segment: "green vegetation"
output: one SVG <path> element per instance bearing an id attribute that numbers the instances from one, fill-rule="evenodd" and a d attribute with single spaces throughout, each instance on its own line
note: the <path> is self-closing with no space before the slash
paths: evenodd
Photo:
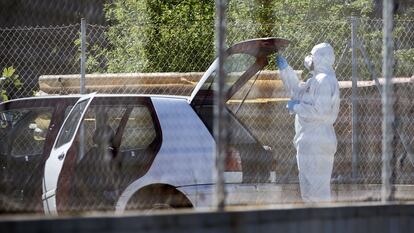
<path id="1" fill-rule="evenodd" d="M 214 36 L 215 2 L 211 0 L 113 0 L 111 4 L 105 5 L 106 18 L 110 26 L 106 33 L 109 46 L 102 48 L 95 46 L 88 48 L 94 56 L 88 60 L 89 70 L 105 72 L 179 72 L 204 71 L 214 58 Z M 358 17 L 358 36 L 364 44 L 371 59 L 377 59 L 381 52 L 382 22 L 374 19 L 374 0 L 323 0 L 319 1 L 291 0 L 278 1 L 270 0 L 228 0 L 228 6 L 227 43 L 230 45 L 238 41 L 259 37 L 277 36 L 291 40 L 291 44 L 285 53 L 294 68 L 302 69 L 303 58 L 315 43 L 330 42 L 336 50 L 338 58 L 343 53 L 350 54 L 350 49 L 345 50 L 346 44 L 350 41 L 351 33 L 350 16 Z M 400 75 L 408 71 L 412 65 L 412 49 L 412 44 L 406 45 L 406 41 L 400 40 L 399 46 L 396 51 L 396 58 L 401 68 Z M 350 65 L 339 67 L 338 73 L 348 78 L 350 73 Z M 396 25 L 396 39 L 399 31 L 407 31 L 406 26 Z M 403 15 L 397 17 L 407 19 L 411 11 L 407 10 Z M 350 60 L 345 60 L 345 64 L 350 64 Z M 99 61 L 105 61 L 104 67 Z M 274 68 L 272 63 L 268 69 Z M 379 64 L 374 62 L 378 69 Z"/>
<path id="2" fill-rule="evenodd" d="M 214 2 L 209 0 L 156 0 L 116 0 L 111 4 L 106 6 L 106 16 L 112 26 L 108 30 L 107 35 L 110 42 L 110 48 L 106 50 L 108 70 L 110 72 L 159 72 L 172 71 L 183 72 L 204 70 L 209 62 L 213 59 L 214 43 L 214 27 L 213 22 Z"/>
<path id="3" fill-rule="evenodd" d="M 22 84 L 20 81 L 19 76 L 14 72 L 16 71 L 12 66 L 3 69 L 2 76 L 0 77 L 5 78 L 0 81 L 1 90 L 0 88 L 0 97 L 2 101 L 6 101 L 10 99 L 9 91 L 10 92 L 11 92 L 17 89 L 18 90 L 21 88 Z"/>

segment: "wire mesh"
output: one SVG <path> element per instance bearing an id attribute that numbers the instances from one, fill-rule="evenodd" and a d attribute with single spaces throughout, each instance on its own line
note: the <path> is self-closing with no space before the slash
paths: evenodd
<path id="1" fill-rule="evenodd" d="M 290 39 L 290 45 L 281 53 L 305 81 L 309 73 L 303 67 L 303 59 L 318 42 L 330 42 L 335 49 L 337 78 L 340 82 L 341 100 L 340 113 L 334 126 L 338 141 L 332 176 L 332 193 L 335 201 L 361 201 L 378 200 L 381 181 L 381 94 L 373 79 L 381 81 L 382 57 L 382 20 L 357 19 L 356 23 L 358 47 L 351 48 L 351 21 L 333 21 L 305 22 L 301 24 L 286 24 L 282 27 L 273 27 L 272 36 Z M 159 25 L 143 24 L 128 28 L 92 25 L 87 25 L 86 50 L 87 63 L 86 92 L 118 94 L 155 94 L 189 96 L 203 74 L 214 60 L 214 38 L 213 21 L 200 21 L 195 25 Z M 234 120 L 231 124 L 231 139 L 225 177 L 228 182 L 226 204 L 277 204 L 300 202 L 296 153 L 292 142 L 294 135 L 294 119 L 285 108 L 288 97 L 278 76 L 272 56 L 265 69 L 252 77 L 226 104 Z M 146 164 L 154 160 L 149 152 L 160 149 L 167 142 L 165 137 L 175 140 L 176 146 L 168 145 L 168 153 L 175 154 L 180 148 L 189 154 L 210 151 L 203 143 L 185 147 L 177 141 L 180 134 L 157 132 L 158 127 L 166 127 L 157 120 L 161 111 L 144 100 L 142 105 L 126 101 L 119 96 L 119 104 L 94 102 L 86 112 L 83 125 L 84 152 L 73 152 L 79 160 L 94 148 L 98 150 L 94 137 L 95 132 L 102 130 L 101 135 L 114 134 L 125 117 L 126 122 L 119 150 L 126 155 L 125 161 L 118 161 L 108 166 L 104 159 L 98 163 L 85 160 L 84 164 L 67 171 L 67 175 L 58 182 L 72 182 L 74 187 L 87 185 L 91 187 L 70 190 L 57 202 L 59 207 L 69 211 L 115 210 L 124 191 L 142 175 L 135 166 L 145 166 L 132 159 L 144 155 L 142 163 Z M 60 126 L 77 99 L 68 97 L 55 102 L 43 99 L 41 104 L 32 102 L 16 107 L 10 102 L 1 106 L 0 149 L 2 160 L 2 181 L 1 212 L 43 212 L 42 181 L 45 163 Z M 3 74 L 2 88 L 3 98 L 13 99 L 38 95 L 63 95 L 79 93 L 80 43 L 80 24 L 67 26 L 0 29 L 0 68 L 14 67 Z M 412 183 L 414 158 L 410 156 L 414 141 L 412 117 L 412 77 L 414 72 L 413 21 L 395 21 L 395 97 L 396 129 L 393 179 L 397 191 L 396 198 L 400 200 L 413 200 L 409 187 Z M 171 189 L 158 183 L 152 188 L 131 196 L 125 209 L 146 208 L 155 203 L 157 208 L 190 207 L 208 203 L 212 183 L 207 183 L 212 173 L 205 166 L 197 188 Z M 230 22 L 227 26 L 228 31 L 227 42 L 228 46 L 244 40 L 255 38 L 259 25 L 251 23 Z M 176 111 L 164 112 L 165 116 L 181 118 L 180 125 L 171 126 L 171 132 L 183 132 L 187 135 L 181 140 L 189 140 L 195 125 L 185 127 L 185 117 L 200 117 L 193 113 L 181 112 L 177 106 Z M 352 66 L 357 66 L 358 89 L 357 94 L 357 122 L 352 122 Z M 163 166 L 173 179 L 187 178 L 176 171 L 180 167 Z M 227 72 L 243 70 L 250 60 L 246 59 L 230 68 Z M 352 141 L 352 124 L 356 124 L 358 130 L 357 141 Z M 357 143 L 357 160 L 352 159 L 352 143 Z M 164 204 L 161 192 L 176 197 Z M 352 48 L 357 52 L 357 64 L 352 63 Z M 250 140 L 247 135 L 252 135 L 257 144 L 240 143 Z M 153 198 L 154 202 L 142 203 L 142 196 Z M 205 132 L 212 131 L 212 126 L 205 122 Z M 184 164 L 201 163 L 196 159 L 192 158 Z"/>

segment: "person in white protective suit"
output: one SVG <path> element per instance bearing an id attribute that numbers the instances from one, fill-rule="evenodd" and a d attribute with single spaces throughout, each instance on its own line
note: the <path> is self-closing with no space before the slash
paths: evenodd
<path id="1" fill-rule="evenodd" d="M 291 99 L 288 103 L 287 107 L 290 113 L 295 115 L 295 131 L 294 144 L 297 151 L 297 161 L 299 172 L 299 178 L 301 195 L 304 202 L 326 202 L 331 200 L 330 180 L 333 167 L 334 157 L 337 147 L 337 140 L 333 125 L 338 116 L 340 100 L 339 91 L 339 86 L 333 66 L 335 59 L 334 51 L 330 44 L 326 43 L 322 43 L 313 47 L 310 55 L 305 58 L 305 67 L 310 70 L 311 77 L 305 82 L 300 82 L 295 72 L 288 64 L 285 58 L 279 55 L 275 58 L 280 71 L 280 76 Z"/>

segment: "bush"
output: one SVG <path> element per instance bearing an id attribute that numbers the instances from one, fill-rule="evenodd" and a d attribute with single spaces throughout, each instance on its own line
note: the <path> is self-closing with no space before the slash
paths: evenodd
<path id="1" fill-rule="evenodd" d="M 3 69 L 2 75 L 0 83 L 0 97 L 2 101 L 6 101 L 10 99 L 10 93 L 20 89 L 22 85 L 20 81 L 19 76 L 15 73 L 16 71 L 12 66 Z"/>

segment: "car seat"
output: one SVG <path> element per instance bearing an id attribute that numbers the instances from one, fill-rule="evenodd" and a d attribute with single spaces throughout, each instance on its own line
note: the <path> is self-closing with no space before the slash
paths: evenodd
<path id="1" fill-rule="evenodd" d="M 80 197 L 76 200 L 79 202 L 73 204 L 81 204 L 80 207 L 84 209 L 105 210 L 112 208 L 114 202 L 116 197 L 116 179 L 115 166 L 114 168 L 113 159 L 114 155 L 113 152 L 112 141 L 114 137 L 114 132 L 111 127 L 106 125 L 107 126 L 100 127 L 96 129 L 92 138 L 94 145 L 84 156 L 79 162 L 76 169 L 77 182 L 76 189 Z"/>

